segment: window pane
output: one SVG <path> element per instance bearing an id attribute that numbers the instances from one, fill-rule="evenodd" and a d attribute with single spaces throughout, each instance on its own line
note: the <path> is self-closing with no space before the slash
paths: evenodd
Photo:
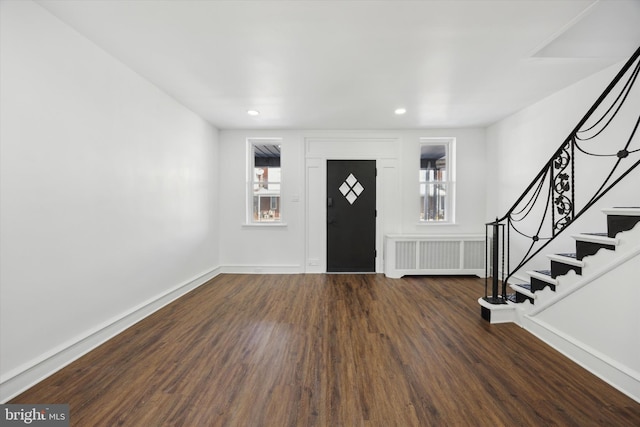
<path id="1" fill-rule="evenodd" d="M 446 200 L 447 192 L 447 183 L 424 183 L 420 185 L 420 203 L 421 207 L 420 216 L 420 220 L 425 221 L 442 221 L 446 220 L 447 206 Z"/>
<path id="2" fill-rule="evenodd" d="M 421 145 L 420 170 L 420 179 L 422 182 L 427 181 L 447 181 L 447 149 L 445 144 L 434 144 L 432 145 Z"/>
<path id="3" fill-rule="evenodd" d="M 254 197 L 254 221 L 263 222 L 276 221 L 280 220 L 280 195 L 258 195 Z"/>

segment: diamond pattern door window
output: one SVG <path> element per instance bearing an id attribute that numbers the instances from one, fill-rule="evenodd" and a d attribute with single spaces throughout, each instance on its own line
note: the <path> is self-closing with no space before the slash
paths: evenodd
<path id="1" fill-rule="evenodd" d="M 358 197 L 364 190 L 364 188 L 353 174 L 350 174 L 341 185 L 339 188 L 339 190 L 347 200 L 352 205 Z"/>

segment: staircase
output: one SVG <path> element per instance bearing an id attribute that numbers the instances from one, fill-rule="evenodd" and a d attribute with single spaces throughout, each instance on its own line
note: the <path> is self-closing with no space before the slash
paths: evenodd
<path id="1" fill-rule="evenodd" d="M 558 299 L 558 295 L 566 294 L 582 281 L 589 278 L 589 273 L 601 272 L 606 268 L 635 248 L 640 248 L 640 226 L 635 227 L 640 221 L 640 207 L 634 207 L 604 209 L 603 213 L 607 215 L 607 233 L 588 233 L 573 235 L 575 242 L 575 252 L 568 253 L 546 254 L 550 261 L 550 269 L 542 270 L 526 271 L 531 282 L 520 284 L 510 284 L 509 288 L 514 292 L 507 296 L 507 307 L 503 308 L 502 317 L 494 321 L 487 319 L 493 323 L 498 323 L 506 321 L 515 321 L 530 310 L 524 310 L 518 315 L 515 311 L 508 309 L 516 305 L 527 303 L 532 305 L 548 303 Z M 626 250 L 622 252 L 616 249 L 624 242 Z M 600 252 L 605 251 L 616 253 Z"/>
<path id="2" fill-rule="evenodd" d="M 640 403 L 640 311 L 637 306 L 640 295 L 640 207 L 604 209 L 608 232 L 576 234 L 565 240 L 568 248 L 573 238 L 576 252 L 545 255 L 549 260 L 549 270 L 528 271 L 529 283 L 509 284 L 510 291 L 504 304 L 492 304 L 481 297 L 479 301 L 483 317 L 491 323 L 515 323 L 583 367 Z"/>
<path id="3" fill-rule="evenodd" d="M 514 322 L 640 403 L 640 312 L 638 305 L 640 294 L 640 207 L 605 209 L 607 231 L 603 233 L 587 230 L 582 234 L 565 237 L 570 228 L 574 230 L 584 223 L 578 220 L 582 215 L 598 206 L 604 196 L 622 180 L 636 180 L 630 187 L 630 200 L 637 204 L 638 175 L 633 173 L 640 165 L 640 86 L 635 84 L 640 74 L 640 51 L 639 47 L 506 213 L 485 225 L 485 296 L 478 299 L 482 318 L 493 324 Z M 547 254 L 548 269 L 531 270 L 531 265 L 539 265 L 552 246 L 561 248 L 560 253 Z"/>
<path id="4" fill-rule="evenodd" d="M 572 271 L 579 275 L 583 273 L 584 259 L 602 249 L 615 250 L 617 243 L 617 234 L 629 227 L 629 223 L 637 224 L 637 208 L 619 208 L 607 212 L 608 233 L 590 233 L 574 236 L 576 243 L 575 252 L 550 255 L 550 270 L 528 271 L 529 283 L 509 285 L 514 294 L 508 295 L 507 284 L 512 282 L 515 274 L 523 269 L 552 242 L 556 240 L 575 221 L 592 208 L 613 188 L 621 181 L 629 177 L 640 164 L 640 116 L 637 103 L 626 101 L 640 99 L 640 91 L 634 87 L 640 72 L 640 46 L 618 73 L 512 206 L 503 216 L 485 225 L 485 294 L 482 315 L 486 320 L 490 320 L 490 310 L 503 311 L 508 302 L 536 302 L 536 292 L 548 289 L 555 292 L 558 285 L 557 277 Z M 518 251 L 512 251 L 512 243 L 517 243 Z M 488 281 L 490 276 L 493 283 L 489 292 Z"/>

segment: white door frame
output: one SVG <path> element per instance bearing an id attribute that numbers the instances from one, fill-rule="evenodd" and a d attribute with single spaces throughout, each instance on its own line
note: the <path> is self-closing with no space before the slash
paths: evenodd
<path id="1" fill-rule="evenodd" d="M 397 169 L 397 161 L 400 144 L 400 137 L 358 137 L 349 136 L 345 137 L 305 137 L 305 185 L 306 189 L 305 224 L 305 273 L 326 273 L 326 181 L 327 175 L 326 166 L 327 160 L 375 160 L 378 172 L 376 180 L 376 207 L 377 211 L 376 228 L 376 273 L 383 273 L 383 247 L 385 230 L 385 216 L 394 205 L 399 206 L 399 185 Z"/>

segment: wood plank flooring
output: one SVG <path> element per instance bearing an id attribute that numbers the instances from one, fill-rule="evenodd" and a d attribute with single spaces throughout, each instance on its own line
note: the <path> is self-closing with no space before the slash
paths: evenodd
<path id="1" fill-rule="evenodd" d="M 481 319 L 477 298 L 484 293 L 484 281 L 476 278 L 434 277 L 387 278 L 382 275 L 222 275 L 142 321 L 18 397 L 10 403 L 69 403 L 72 426 L 475 426 L 640 426 L 640 404 L 612 388 L 515 325 L 490 325 Z"/>

